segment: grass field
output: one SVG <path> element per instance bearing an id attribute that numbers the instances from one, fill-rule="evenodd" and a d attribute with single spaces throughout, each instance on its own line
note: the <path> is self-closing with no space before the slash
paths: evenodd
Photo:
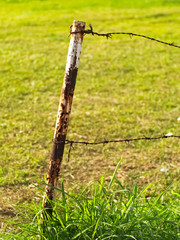
<path id="1" fill-rule="evenodd" d="M 33 198 L 38 200 L 42 198 L 33 186 L 34 182 L 42 185 L 47 169 L 49 155 L 51 148 L 59 99 L 64 72 L 69 41 L 69 27 L 74 19 L 85 21 L 87 25 L 91 23 L 95 30 L 100 32 L 119 31 L 136 32 L 180 45 L 179 34 L 180 14 L 180 6 L 179 1 L 128 1 L 85 1 L 38 1 L 4 1 L 0 0 L 0 97 L 1 113 L 0 124 L 1 128 L 0 135 L 0 191 L 1 195 L 0 204 L 0 214 L 3 219 L 12 218 L 16 212 L 13 204 L 28 202 Z M 176 120 L 180 115 L 180 85 L 179 81 L 180 75 L 179 49 L 163 45 L 143 39 L 125 36 L 120 36 L 109 39 L 94 37 L 87 35 L 84 39 L 68 135 L 68 139 L 94 141 L 108 139 L 117 139 L 127 137 L 152 136 L 161 135 L 171 132 L 176 135 L 180 135 L 180 122 Z M 111 144 L 102 146 L 90 147 L 75 145 L 71 153 L 71 160 L 67 162 L 68 148 L 65 152 L 61 173 L 66 187 L 77 190 L 91 179 L 98 179 L 102 175 L 106 176 L 113 172 L 117 163 L 122 158 L 122 165 L 117 173 L 117 177 L 127 188 L 135 182 L 142 188 L 153 181 L 158 190 L 162 191 L 173 182 L 172 191 L 179 192 L 180 154 L 179 140 L 175 139 L 164 140 L 147 142 L 143 141 L 126 144 Z"/>
<path id="2" fill-rule="evenodd" d="M 168 202 L 165 196 L 169 190 L 170 186 L 158 195 L 154 192 L 151 197 L 147 195 L 147 191 L 152 185 L 151 183 L 143 189 L 139 190 L 137 184 L 133 184 L 133 188 L 128 190 L 122 185 L 116 177 L 116 174 L 120 164 L 119 162 L 107 186 L 102 177 L 98 183 L 90 183 L 82 190 L 78 193 L 68 193 L 65 191 L 63 181 L 60 189 L 56 189 L 58 196 L 54 204 L 53 217 L 45 220 L 45 228 L 42 224 L 41 213 L 43 207 L 31 203 L 30 206 L 23 207 L 23 213 L 19 210 L 18 220 L 14 221 L 15 230 L 6 232 L 3 236 L 3 239 L 12 240 L 37 239 L 37 236 L 44 240 L 70 240 L 74 239 L 83 240 L 103 240 L 108 239 L 133 240 L 176 240 L 180 238 L 179 226 L 180 217 L 179 213 L 180 203 L 177 192 L 174 197 L 172 196 L 168 197 Z"/>

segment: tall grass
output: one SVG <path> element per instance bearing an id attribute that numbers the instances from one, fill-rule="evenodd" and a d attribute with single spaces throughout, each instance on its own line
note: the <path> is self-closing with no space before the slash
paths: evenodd
<path id="1" fill-rule="evenodd" d="M 18 224 L 16 223 L 17 229 L 13 232 L 11 231 L 5 234 L 3 239 L 36 239 L 37 235 L 41 236 L 41 239 L 47 240 L 74 239 L 84 240 L 97 239 L 119 239 L 123 240 L 127 239 L 167 240 L 177 240 L 180 236 L 179 232 L 180 212 L 180 201 L 177 197 L 174 201 L 173 196 L 169 197 L 167 203 L 164 194 L 168 192 L 170 187 L 157 196 L 155 192 L 147 196 L 147 191 L 152 185 L 151 183 L 141 191 L 138 188 L 137 184 L 134 184 L 132 190 L 128 190 L 124 188 L 115 175 L 120 164 L 118 164 L 109 184 L 106 183 L 102 177 L 98 183 L 94 183 L 90 182 L 83 190 L 78 193 L 73 193 L 69 194 L 65 191 L 63 181 L 61 189 L 56 189 L 62 197 L 54 202 L 54 213 L 52 219 L 46 220 L 42 225 L 41 214 L 41 210 L 32 206 L 33 212 L 29 215 L 35 214 L 35 217 L 30 222 Z M 26 221 L 28 216 L 26 214 Z"/>

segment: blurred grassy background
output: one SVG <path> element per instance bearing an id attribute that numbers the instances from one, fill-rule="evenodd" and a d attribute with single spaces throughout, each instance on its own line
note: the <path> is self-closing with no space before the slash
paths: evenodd
<path id="1" fill-rule="evenodd" d="M 143 0 L 133 1 L 70 1 L 4 1 L 0 0 L 0 56 L 1 60 L 0 69 L 0 98 L 1 114 L 0 123 L 1 129 L 0 134 L 0 185 L 2 209 L 7 209 L 9 203 L 31 199 L 33 192 L 31 183 L 42 182 L 46 173 L 54 130 L 59 99 L 64 72 L 69 41 L 69 27 L 74 19 L 85 21 L 87 25 L 91 23 L 95 31 L 101 32 L 120 31 L 135 32 L 179 44 L 180 5 L 179 1 L 147 1 Z M 178 117 L 180 116 L 179 49 L 170 47 L 135 37 L 131 39 L 127 36 L 120 36 L 109 39 L 94 37 L 87 35 L 84 39 L 80 64 L 68 135 L 69 140 L 99 140 L 129 137 L 162 135 L 171 132 L 180 136 Z M 61 174 L 68 186 L 76 188 L 93 178 L 97 179 L 102 175 L 113 171 L 118 161 L 123 157 L 122 166 L 118 174 L 119 179 L 126 185 L 130 185 L 135 181 L 142 186 L 154 181 L 160 189 L 168 185 L 173 181 L 175 190 L 179 188 L 179 167 L 180 151 L 178 139 L 167 139 L 158 141 L 123 144 L 111 144 L 103 146 L 92 147 L 74 146 L 70 162 L 66 162 L 68 149 L 66 148 Z M 168 169 L 166 172 L 161 172 L 162 167 Z"/>

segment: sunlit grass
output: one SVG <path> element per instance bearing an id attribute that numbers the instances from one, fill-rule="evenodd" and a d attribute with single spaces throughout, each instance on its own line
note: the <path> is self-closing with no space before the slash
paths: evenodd
<path id="1" fill-rule="evenodd" d="M 91 23 L 95 31 L 103 32 L 116 31 L 129 31 L 146 35 L 174 43 L 179 44 L 179 23 L 180 19 L 178 2 L 172 1 L 100 1 L 96 2 L 92 1 L 4 1 L 0 0 L 0 131 L 0 186 L 1 195 L 0 204 L 3 212 L 7 208 L 14 212 L 11 204 L 17 202 L 31 201 L 32 196 L 39 198 L 31 189 L 30 184 L 44 181 L 44 174 L 46 174 L 56 118 L 59 98 L 64 72 L 69 41 L 69 27 L 74 19 L 85 21 L 87 25 Z M 109 39 L 94 37 L 88 35 L 84 37 L 80 63 L 68 134 L 69 139 L 91 141 L 132 137 L 161 135 L 171 132 L 176 135 L 180 135 L 178 118 L 180 102 L 179 94 L 180 90 L 179 77 L 179 50 L 143 39 L 120 36 Z M 147 142 L 141 141 L 136 143 L 98 146 L 90 147 L 74 145 L 71 154 L 70 162 L 66 162 L 68 149 L 66 147 L 61 173 L 66 184 L 75 189 L 79 188 L 91 179 L 96 179 L 113 171 L 118 161 L 123 157 L 123 166 L 117 177 L 126 186 L 132 186 L 133 182 L 137 182 L 140 188 L 154 181 L 159 187 L 159 192 L 164 189 L 174 181 L 174 190 L 179 193 L 179 168 L 180 148 L 177 138 L 157 141 Z M 160 171 L 164 166 L 168 170 L 165 172 Z"/>
<path id="2" fill-rule="evenodd" d="M 141 191 L 135 183 L 131 190 L 126 189 L 115 176 L 120 162 L 110 180 L 109 184 L 105 183 L 102 177 L 98 183 L 90 182 L 84 189 L 77 193 L 68 193 L 65 191 L 63 181 L 61 189 L 56 189 L 61 198 L 55 200 L 53 217 L 48 220 L 44 220 L 44 224 L 42 224 L 41 214 L 42 209 L 31 205 L 31 210 L 26 210 L 26 214 L 23 217 L 23 221 L 14 223 L 16 227 L 16 231 L 10 230 L 4 235 L 2 239 L 36 239 L 37 235 L 41 236 L 41 239 L 55 240 L 76 239 L 88 240 L 89 239 L 116 239 L 127 240 L 133 239 L 138 240 L 142 239 L 155 240 L 175 240 L 179 239 L 180 203 L 177 193 L 176 199 L 172 194 L 171 186 L 158 195 L 155 191 L 150 193 L 151 183 Z M 167 192 L 169 196 L 167 200 L 166 196 Z"/>

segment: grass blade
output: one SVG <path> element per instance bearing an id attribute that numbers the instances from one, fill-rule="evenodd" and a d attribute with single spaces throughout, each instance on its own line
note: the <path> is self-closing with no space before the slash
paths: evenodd
<path id="1" fill-rule="evenodd" d="M 119 168 L 122 161 L 122 157 L 121 159 L 118 163 L 114 172 L 111 178 L 111 180 L 108 187 L 108 189 L 109 191 L 111 187 L 115 178 L 115 176 Z"/>

